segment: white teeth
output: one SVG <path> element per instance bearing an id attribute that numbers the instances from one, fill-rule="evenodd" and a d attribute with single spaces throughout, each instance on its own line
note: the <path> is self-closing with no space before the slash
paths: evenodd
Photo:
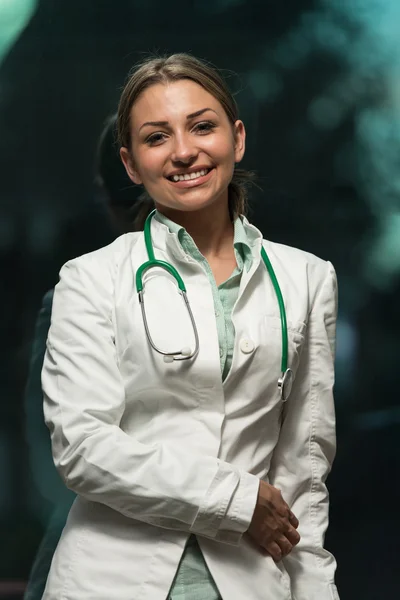
<path id="1" fill-rule="evenodd" d="M 207 174 L 209 170 L 208 169 L 204 169 L 197 172 L 195 172 L 188 174 L 177 175 L 173 175 L 172 178 L 174 182 L 191 180 Z"/>

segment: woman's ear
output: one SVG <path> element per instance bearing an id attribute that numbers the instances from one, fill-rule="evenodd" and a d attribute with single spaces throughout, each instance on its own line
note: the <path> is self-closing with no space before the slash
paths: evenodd
<path id="1" fill-rule="evenodd" d="M 245 143 L 246 133 L 244 125 L 241 120 L 237 120 L 234 125 L 234 129 L 233 134 L 234 132 L 235 148 L 235 163 L 240 163 L 244 155 L 245 149 Z"/>
<path id="2" fill-rule="evenodd" d="M 142 184 L 142 181 L 137 170 L 136 170 L 130 153 L 128 149 L 124 147 L 121 147 L 120 152 L 120 156 L 123 163 L 125 167 L 127 173 L 132 182 L 138 185 Z"/>

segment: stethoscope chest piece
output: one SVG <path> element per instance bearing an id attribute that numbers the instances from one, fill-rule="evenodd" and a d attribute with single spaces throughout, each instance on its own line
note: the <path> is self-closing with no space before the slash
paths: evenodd
<path id="1" fill-rule="evenodd" d="M 288 367 L 285 372 L 283 372 L 281 377 L 278 380 L 278 387 L 280 391 L 281 398 L 283 402 L 286 402 L 290 394 L 292 388 L 293 382 L 293 371 Z"/>

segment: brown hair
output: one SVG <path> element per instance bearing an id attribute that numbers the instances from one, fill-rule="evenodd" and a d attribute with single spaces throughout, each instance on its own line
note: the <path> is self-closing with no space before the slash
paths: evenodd
<path id="1" fill-rule="evenodd" d="M 119 146 L 131 149 L 130 118 L 131 108 L 142 92 L 149 87 L 157 83 L 165 83 L 185 79 L 189 79 L 200 85 L 217 99 L 223 107 L 232 126 L 238 118 L 238 108 L 236 102 L 223 78 L 214 67 L 186 53 L 178 53 L 166 57 L 148 58 L 134 67 L 128 78 L 120 99 L 117 117 L 117 130 Z M 229 185 L 229 208 L 232 220 L 240 214 L 247 214 L 247 185 L 252 182 L 255 176 L 253 172 L 235 168 L 232 179 Z M 141 204 L 135 223 L 137 227 L 141 229 L 147 216 L 154 207 L 153 201 L 145 190 L 139 200 Z"/>

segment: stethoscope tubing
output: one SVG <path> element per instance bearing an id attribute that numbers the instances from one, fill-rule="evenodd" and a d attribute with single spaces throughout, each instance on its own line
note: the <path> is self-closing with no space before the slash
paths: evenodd
<path id="1" fill-rule="evenodd" d="M 151 221 L 157 210 L 153 210 L 147 218 L 144 227 L 144 239 L 149 260 L 142 264 L 137 270 L 135 280 L 146 335 L 151 346 L 155 351 L 164 356 L 164 360 L 167 362 L 175 360 L 187 360 L 195 357 L 199 351 L 199 338 L 197 328 L 187 295 L 186 287 L 179 273 L 175 267 L 166 261 L 156 260 L 151 238 Z M 185 304 L 191 321 L 195 338 L 195 347 L 193 351 L 186 349 L 179 350 L 175 352 L 166 352 L 157 347 L 152 338 L 148 325 L 144 299 L 143 275 L 150 269 L 155 267 L 159 267 L 169 272 L 176 282 Z M 282 342 L 281 375 L 278 380 L 278 385 L 283 401 L 285 401 L 290 392 L 293 378 L 293 372 L 288 366 L 288 331 L 285 306 L 280 286 L 270 260 L 263 245 L 261 251 L 261 256 L 269 275 L 277 298 L 280 314 Z"/>

